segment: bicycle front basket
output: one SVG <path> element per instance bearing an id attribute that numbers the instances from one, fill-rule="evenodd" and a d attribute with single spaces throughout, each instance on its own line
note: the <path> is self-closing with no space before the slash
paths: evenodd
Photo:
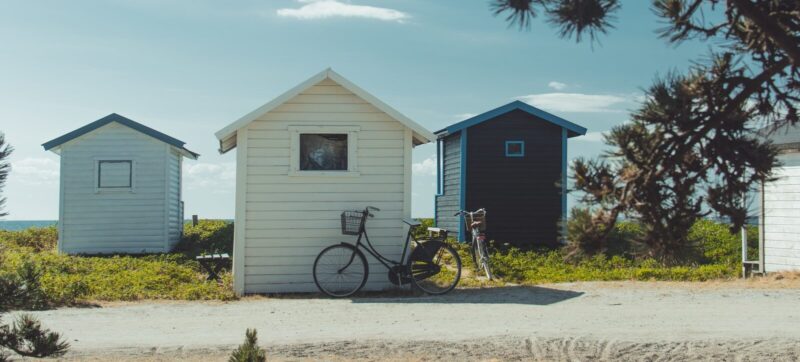
<path id="1" fill-rule="evenodd" d="M 465 221 L 467 229 L 468 231 L 470 228 L 472 223 L 475 222 L 481 222 L 480 226 L 478 227 L 479 231 L 484 232 L 486 229 L 486 214 L 484 213 L 472 213 L 472 215 L 470 218 L 469 214 L 465 215 Z"/>
<path id="2" fill-rule="evenodd" d="M 363 212 L 357 211 L 345 211 L 341 213 L 341 230 L 343 235 L 359 235 L 365 218 Z"/>

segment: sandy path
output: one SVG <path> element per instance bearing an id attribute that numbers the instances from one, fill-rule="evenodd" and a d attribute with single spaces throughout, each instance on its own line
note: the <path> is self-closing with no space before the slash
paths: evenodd
<path id="1" fill-rule="evenodd" d="M 141 360 L 221 360 L 242 338 L 247 327 L 258 328 L 260 340 L 276 359 L 369 359 L 373 358 L 412 359 L 583 359 L 588 358 L 665 360 L 734 358 L 739 360 L 800 359 L 800 289 L 764 289 L 735 286 L 699 287 L 695 284 L 633 283 L 579 283 L 536 287 L 513 287 L 479 290 L 462 290 L 443 297 L 358 298 L 350 300 L 253 298 L 231 303 L 143 303 L 95 308 L 71 308 L 33 313 L 48 327 L 63 333 L 72 343 L 70 358 L 103 360 L 112 356 Z"/>

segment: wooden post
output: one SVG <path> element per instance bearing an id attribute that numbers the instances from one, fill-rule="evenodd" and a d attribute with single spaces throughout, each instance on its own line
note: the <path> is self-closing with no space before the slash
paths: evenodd
<path id="1" fill-rule="evenodd" d="M 199 222 L 199 220 L 198 215 L 194 214 L 196 215 L 192 215 L 192 224 L 193 226 L 197 226 Z"/>

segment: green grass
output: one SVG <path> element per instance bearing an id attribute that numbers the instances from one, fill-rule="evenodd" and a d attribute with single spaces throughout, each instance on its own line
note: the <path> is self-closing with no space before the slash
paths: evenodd
<path id="1" fill-rule="evenodd" d="M 78 256 L 60 255 L 55 252 L 57 232 L 55 227 L 33 228 L 21 231 L 0 231 L 0 276 L 20 275 L 26 263 L 32 265 L 40 274 L 39 281 L 40 287 L 50 306 L 66 305 L 90 301 L 130 301 L 152 299 L 191 300 L 226 300 L 235 299 L 230 272 L 223 273 L 221 282 L 207 281 L 194 256 L 206 253 L 232 252 L 233 225 L 224 221 L 202 220 L 198 226 L 186 226 L 184 239 L 174 253 L 159 255 L 131 256 Z M 460 287 L 497 286 L 507 283 L 524 284 L 537 284 L 561 282 L 635 280 L 658 281 L 701 281 L 736 277 L 739 272 L 740 238 L 725 225 L 708 221 L 701 221 L 692 228 L 691 235 L 702 252 L 703 258 L 681 266 L 665 266 L 651 259 L 637 260 L 626 253 L 619 255 L 598 255 L 566 263 L 562 250 L 526 251 L 516 249 L 500 250 L 493 248 L 491 259 L 493 271 L 499 280 L 491 282 L 477 276 L 483 275 L 475 270 L 466 244 L 455 245 L 462 259 L 463 269 Z M 636 225 L 622 223 L 625 230 L 620 235 L 636 235 Z M 426 234 L 424 226 L 431 225 L 431 220 L 423 220 L 423 228 L 418 229 L 418 236 L 424 238 Z M 749 230 L 754 240 L 758 230 Z"/>
<path id="2" fill-rule="evenodd" d="M 628 248 L 632 245 L 630 238 L 635 238 L 640 231 L 635 223 L 629 222 L 620 223 L 613 242 L 618 244 L 613 248 L 618 255 L 601 254 L 571 262 L 565 261 L 565 252 L 561 250 L 530 250 L 491 248 L 491 260 L 492 270 L 499 281 L 491 282 L 479 277 L 483 276 L 482 272 L 475 271 L 467 244 L 455 244 L 462 260 L 463 268 L 461 286 L 494 286 L 509 283 L 526 285 L 550 283 L 585 281 L 703 281 L 736 278 L 740 274 L 741 236 L 737 233 L 732 233 L 728 225 L 711 221 L 703 220 L 695 224 L 690 231 L 690 235 L 701 257 L 697 260 L 686 261 L 685 265 L 668 266 L 651 259 L 636 259 Z M 750 227 L 748 231 L 748 240 L 757 241 L 757 228 Z M 749 245 L 749 252 L 754 253 L 754 245 Z"/>
<path id="3" fill-rule="evenodd" d="M 199 248 L 208 244 L 197 240 L 182 253 L 136 256 L 72 256 L 55 253 L 57 234 L 54 227 L 44 228 L 34 228 L 16 232 L 0 232 L 0 256 L 4 260 L 0 265 L 0 274 L 12 274 L 18 271 L 27 260 L 41 273 L 40 280 L 41 288 L 52 306 L 65 305 L 90 301 L 130 301 L 148 299 L 194 300 L 227 300 L 235 298 L 232 288 L 230 273 L 223 273 L 221 282 L 205 280 L 206 274 L 202 272 L 198 263 L 192 257 L 203 252 Z M 226 227 L 214 221 L 204 221 L 200 224 L 210 223 L 219 226 Z"/>

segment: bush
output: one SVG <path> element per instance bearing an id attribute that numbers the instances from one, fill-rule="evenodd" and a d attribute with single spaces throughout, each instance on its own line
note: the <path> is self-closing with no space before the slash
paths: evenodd
<path id="1" fill-rule="evenodd" d="M 586 228 L 591 224 L 591 215 L 587 210 L 575 208 L 571 212 L 572 216 L 568 222 L 568 243 L 564 249 L 566 259 L 574 261 L 600 254 L 622 256 L 630 258 L 648 259 L 651 254 L 645 244 L 641 242 L 644 232 L 643 226 L 639 222 L 628 220 L 618 221 L 604 242 L 598 243 L 596 238 L 588 237 L 585 233 Z M 688 237 L 690 248 L 685 251 L 673 253 L 682 256 L 681 264 L 738 264 L 741 260 L 741 235 L 730 231 L 730 225 L 709 220 L 699 220 L 689 230 Z M 750 255 L 757 253 L 758 227 L 748 227 L 749 251 Z"/>
<path id="2" fill-rule="evenodd" d="M 18 231 L 0 230 L 0 244 L 10 247 L 27 247 L 32 249 L 36 252 L 47 251 L 52 251 L 56 250 L 58 239 L 58 232 L 56 226 L 49 226 L 47 227 L 34 227 Z"/>
<path id="3" fill-rule="evenodd" d="M 8 355 L 5 350 L 10 350 L 21 356 L 38 358 L 49 357 L 59 357 L 64 355 L 69 349 L 69 344 L 61 338 L 60 334 L 49 330 L 42 327 L 40 321 L 29 315 L 24 314 L 17 317 L 15 321 L 12 325 L 8 325 L 0 324 L 0 362 L 8 361 Z"/>
<path id="4" fill-rule="evenodd" d="M 236 349 L 229 358 L 229 362 L 266 362 L 266 352 L 257 345 L 257 331 L 254 329 L 246 329 L 246 335 L 245 342 Z"/>
<path id="5" fill-rule="evenodd" d="M 0 297 L 14 295 L 17 302 L 13 309 L 38 309 L 73 304 L 86 300 L 103 300 L 178 299 L 182 300 L 215 299 L 227 300 L 235 298 L 229 273 L 222 273 L 222 283 L 206 280 L 206 275 L 193 258 L 182 254 L 147 255 L 141 256 L 80 256 L 57 254 L 51 249 L 41 249 L 32 235 L 50 235 L 52 241 L 58 238 L 39 227 L 16 232 L 4 232 L 5 238 L 0 246 Z M 221 234 L 207 227 L 208 233 L 197 233 L 196 245 L 213 245 L 214 241 L 203 238 Z M 36 286 L 30 281 L 35 273 Z M 222 230 L 229 228 L 224 224 L 220 224 Z"/>
<path id="6" fill-rule="evenodd" d="M 0 272 L 0 311 L 12 309 L 39 310 L 45 309 L 52 304 L 46 293 L 42 289 L 40 281 L 42 273 L 32 262 L 26 260 L 16 268 L 10 272 Z"/>
<path id="7" fill-rule="evenodd" d="M 735 265 L 715 264 L 696 266 L 666 266 L 653 259 L 635 260 L 621 256 L 608 256 L 600 254 L 578 260 L 572 263 L 565 262 L 563 253 L 559 251 L 540 252 L 534 251 L 522 251 L 518 249 L 513 249 L 505 253 L 494 253 L 491 257 L 492 268 L 496 275 L 506 282 L 525 284 L 552 283 L 584 281 L 640 280 L 679 281 L 703 281 L 724 278 L 731 278 L 738 275 L 738 269 Z"/>
<path id="8" fill-rule="evenodd" d="M 729 225 L 715 222 L 708 220 L 700 220 L 691 227 L 689 234 L 689 238 L 695 242 L 700 248 L 705 262 L 729 264 L 737 264 L 741 262 L 741 235 L 738 233 L 732 233 Z M 747 227 L 749 255 L 757 254 L 758 244 L 758 227 Z"/>
<path id="9" fill-rule="evenodd" d="M 227 253 L 231 256 L 233 250 L 234 224 L 223 220 L 200 220 L 196 226 L 189 224 L 185 225 L 184 230 L 184 234 L 180 242 L 174 251 L 183 253 L 191 257 L 205 254 L 222 253 Z"/>

